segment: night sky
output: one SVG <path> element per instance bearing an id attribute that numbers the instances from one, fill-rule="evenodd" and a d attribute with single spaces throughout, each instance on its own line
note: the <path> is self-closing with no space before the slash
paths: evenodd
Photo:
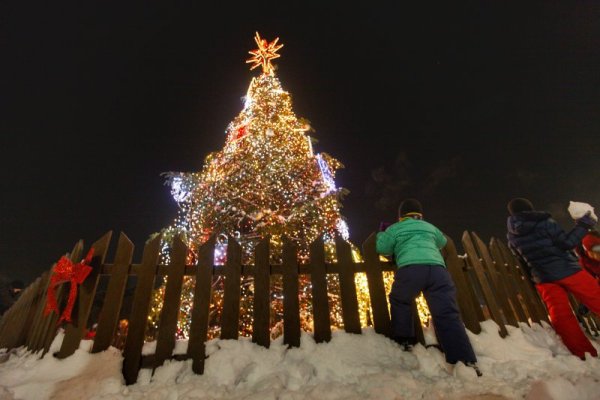
<path id="1" fill-rule="evenodd" d="M 343 203 L 353 242 L 359 245 L 383 221 L 394 221 L 398 203 L 407 196 L 421 199 L 427 219 L 458 241 L 464 230 L 476 231 L 486 241 L 492 236 L 505 238 L 506 202 L 514 196 L 529 197 L 538 208 L 550 211 L 565 228 L 573 225 L 565 210 L 569 200 L 584 201 L 600 207 L 598 156 L 600 152 L 600 7 L 599 2 L 540 2 L 538 6 L 474 3 L 470 6 L 452 2 L 446 6 L 408 7 L 398 2 L 366 2 L 364 6 L 350 7 L 347 2 L 311 8 L 306 1 L 293 8 L 280 2 L 264 8 L 251 1 L 241 9 L 228 2 L 198 2 L 184 6 L 168 2 L 41 2 L 7 1 L 0 4 L 0 118 L 1 148 L 0 273 L 10 279 L 33 280 L 82 238 L 87 246 L 111 229 L 115 239 L 122 230 L 137 244 L 134 262 L 139 262 L 144 240 L 172 222 L 177 208 L 160 173 L 168 171 L 200 171 L 206 154 L 223 148 L 227 124 L 241 111 L 246 90 L 257 70 L 251 72 L 245 62 L 256 31 L 269 40 L 279 37 L 284 46 L 276 63 L 283 88 L 291 93 L 295 113 L 311 122 L 316 140 L 315 151 L 329 153 L 345 165 L 335 181 L 350 191 Z"/>

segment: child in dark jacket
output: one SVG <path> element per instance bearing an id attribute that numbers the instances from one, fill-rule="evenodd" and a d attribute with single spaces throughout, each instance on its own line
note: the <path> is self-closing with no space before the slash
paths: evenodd
<path id="1" fill-rule="evenodd" d="M 447 240 L 441 231 L 433 225 L 423 220 L 422 206 L 416 199 L 407 199 L 400 204 L 399 211 L 400 221 L 377 234 L 376 248 L 378 253 L 384 255 L 394 255 L 397 268 L 389 297 L 391 308 L 392 338 L 405 347 L 416 343 L 414 328 L 413 304 L 419 293 L 423 292 L 429 308 L 439 343 L 449 364 L 455 364 L 459 361 L 474 368 L 478 376 L 482 376 L 476 364 L 477 360 L 460 315 L 456 299 L 456 289 L 439 250 L 446 245 Z"/>
<path id="2" fill-rule="evenodd" d="M 507 221 L 509 247 L 530 267 L 530 275 L 548 311 L 551 322 L 556 332 L 570 351 L 584 360 L 586 352 L 597 358 L 597 351 L 583 332 L 570 305 L 568 294 L 570 293 L 580 302 L 584 304 L 593 312 L 600 316 L 600 287 L 591 275 L 581 268 L 572 252 L 579 244 L 590 228 L 597 222 L 588 213 L 576 221 L 576 225 L 569 233 L 565 233 L 551 217 L 549 213 L 535 210 L 531 202 L 523 198 L 516 198 L 509 201 L 508 208 L 510 215 Z"/>

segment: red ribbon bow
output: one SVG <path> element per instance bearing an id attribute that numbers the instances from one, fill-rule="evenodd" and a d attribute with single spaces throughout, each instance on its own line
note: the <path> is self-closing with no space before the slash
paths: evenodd
<path id="1" fill-rule="evenodd" d="M 56 290 L 57 286 L 70 281 L 70 289 L 67 304 L 56 324 L 60 324 L 63 320 L 71 323 L 71 315 L 75 300 L 77 296 L 77 286 L 85 280 L 92 270 L 89 264 L 94 254 L 94 250 L 92 247 L 85 258 L 80 262 L 75 264 L 68 258 L 63 255 L 53 269 L 53 273 L 51 277 L 47 293 L 47 299 L 44 312 L 44 315 L 48 315 L 53 311 L 59 314 L 58 306 L 56 296 Z"/>

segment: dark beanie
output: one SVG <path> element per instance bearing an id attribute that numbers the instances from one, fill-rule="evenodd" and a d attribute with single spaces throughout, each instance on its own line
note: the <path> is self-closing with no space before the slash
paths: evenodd
<path id="1" fill-rule="evenodd" d="M 402 201 L 399 207 L 399 215 L 401 218 L 405 216 L 410 213 L 415 213 L 422 214 L 423 212 L 421 203 L 417 200 L 413 198 L 409 198 Z"/>
<path id="2" fill-rule="evenodd" d="M 507 207 L 510 215 L 514 215 L 521 212 L 528 211 L 533 211 L 534 209 L 533 205 L 530 200 L 523 198 L 514 198 L 509 202 Z"/>

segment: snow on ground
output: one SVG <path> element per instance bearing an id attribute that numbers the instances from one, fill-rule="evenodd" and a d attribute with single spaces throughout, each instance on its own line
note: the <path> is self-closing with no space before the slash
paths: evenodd
<path id="1" fill-rule="evenodd" d="M 404 352 L 395 343 L 365 327 L 361 336 L 335 331 L 331 342 L 316 344 L 309 334 L 303 334 L 300 348 L 287 349 L 280 338 L 274 341 L 269 349 L 259 347 L 245 337 L 237 341 L 215 339 L 208 342 L 205 375 L 194 375 L 191 370 L 191 361 L 171 361 L 156 370 L 152 377 L 149 370 L 142 370 L 135 385 L 125 386 L 120 371 L 122 363 L 121 352 L 113 348 L 98 354 L 89 354 L 90 342 L 86 340 L 73 356 L 63 360 L 56 359 L 50 355 L 60 347 L 62 335 L 58 335 L 49 354 L 42 358 L 21 348 L 9 354 L 6 361 L 0 364 L 0 399 L 132 399 L 155 400 L 211 399 L 284 400 L 315 399 L 324 400 L 345 399 L 470 399 L 554 399 L 600 399 L 600 360 L 590 357 L 584 362 L 568 352 L 548 324 L 521 324 L 520 328 L 509 327 L 509 336 L 501 340 L 494 321 L 485 321 L 480 334 L 470 334 L 484 376 L 478 378 L 473 370 L 459 363 L 453 370 L 446 364 L 440 351 L 434 347 L 416 346 L 412 352 Z M 178 352 L 185 352 L 186 342 L 178 343 Z M 593 344 L 600 349 L 599 342 Z"/>

